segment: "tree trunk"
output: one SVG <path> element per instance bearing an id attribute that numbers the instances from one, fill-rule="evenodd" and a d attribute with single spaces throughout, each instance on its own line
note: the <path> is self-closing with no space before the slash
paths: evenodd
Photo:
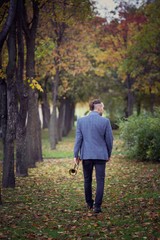
<path id="1" fill-rule="evenodd" d="M 6 83 L 4 79 L 0 79 L 0 138 L 5 139 L 7 124 L 7 87 Z"/>
<path id="2" fill-rule="evenodd" d="M 56 149 L 56 144 L 58 143 L 57 132 L 57 110 L 55 104 L 53 107 L 52 113 L 50 118 L 49 129 L 49 133 L 50 145 L 52 150 L 55 149 Z"/>
<path id="3" fill-rule="evenodd" d="M 1 140 L 1 137 L 3 142 L 6 134 L 7 115 L 7 88 L 6 83 L 4 79 L 0 79 L 0 138 Z M 0 189 L 0 205 L 2 205 L 2 200 L 1 191 L 1 187 Z M 1 54 L 0 56 L 0 70 L 1 68 Z"/>
<path id="4" fill-rule="evenodd" d="M 47 86 L 48 77 L 46 77 L 45 80 L 44 89 L 43 87 L 44 92 L 42 94 L 42 104 L 41 102 L 42 111 L 43 125 L 43 129 L 47 128 L 49 127 L 50 115 L 50 108 L 47 95 L 47 89 L 46 84 Z"/>
<path id="5" fill-rule="evenodd" d="M 28 108 L 27 131 L 26 134 L 26 160 L 29 168 L 30 167 L 34 168 L 37 161 L 42 161 L 42 157 L 41 138 L 41 125 L 39 116 L 38 105 L 38 95 L 36 91 L 37 90 L 32 90 L 30 87 L 29 91 Z"/>
<path id="6" fill-rule="evenodd" d="M 132 88 L 133 83 L 133 79 L 131 78 L 129 74 L 128 74 L 126 82 L 127 88 L 127 105 L 125 113 L 125 117 L 127 118 L 133 114 L 134 96 L 134 95 L 131 88 Z"/>
<path id="7" fill-rule="evenodd" d="M 137 115 L 138 117 L 141 113 L 141 109 L 142 101 L 142 97 L 140 93 L 136 96 L 136 103 Z"/>
<path id="8" fill-rule="evenodd" d="M 16 88 L 14 78 L 16 63 L 16 37 L 15 28 L 15 24 L 13 21 L 13 23 L 10 30 L 8 41 L 7 40 L 8 46 L 9 60 L 7 68 L 7 125 L 6 134 L 4 140 L 4 156 L 3 169 L 2 186 L 6 188 L 10 187 L 14 188 L 15 186 L 14 164 L 14 143 L 16 132 L 17 109 L 16 90 Z"/>
<path id="9" fill-rule="evenodd" d="M 137 115 L 138 117 L 141 113 L 141 100 L 138 100 L 137 105 Z"/>
<path id="10" fill-rule="evenodd" d="M 7 19 L 6 17 L 6 21 L 1 31 L 0 36 L 0 52 L 2 48 L 7 35 L 11 26 L 15 16 L 16 8 L 17 0 L 10 0 L 10 4 Z"/>
<path id="11" fill-rule="evenodd" d="M 58 140 L 60 141 L 62 140 L 63 132 L 65 124 L 65 99 L 61 99 L 60 101 L 60 105 L 58 109 L 59 110 L 58 121 Z"/>
<path id="12" fill-rule="evenodd" d="M 154 110 L 155 98 L 155 94 L 154 94 L 150 92 L 150 111 L 153 116 L 154 114 Z"/>
<path id="13" fill-rule="evenodd" d="M 46 98 L 44 101 L 44 97 L 41 104 L 42 109 L 42 113 L 43 123 L 43 129 L 45 129 L 49 127 L 50 115 L 50 108 L 49 104 L 46 100 Z"/>
<path id="14" fill-rule="evenodd" d="M 26 160 L 28 164 L 28 167 L 35 167 L 36 162 L 38 161 L 42 161 L 42 157 L 41 136 L 41 126 L 39 114 L 38 105 L 38 95 L 37 90 L 34 90 L 29 87 L 28 112 L 27 124 L 26 133 Z M 27 78 L 30 79 L 34 78 L 35 73 L 34 75 L 35 69 L 34 71 L 35 66 L 34 61 L 35 41 L 34 39 L 27 39 L 27 53 L 26 66 L 26 70 Z"/>
<path id="15" fill-rule="evenodd" d="M 35 163 L 38 161 L 42 161 L 42 155 L 41 134 L 41 126 L 38 107 L 38 97 L 37 90 L 34 90 L 29 87 L 28 111 L 27 125 L 26 132 L 26 155 L 25 157 L 28 164 L 28 167 L 35 167 Z M 24 25 L 26 40 L 27 51 L 26 62 L 26 75 L 27 79 L 31 80 L 35 78 L 35 44 L 36 34 L 38 22 L 39 12 L 38 3 L 37 1 L 33 1 L 33 12 L 32 27 L 30 28 L 27 27 L 27 21 L 25 25 Z M 26 13 L 27 12 L 24 12 L 25 20 L 27 20 Z"/>
<path id="16" fill-rule="evenodd" d="M 1 191 L 1 187 L 0 189 L 0 205 L 2 205 L 2 200 Z"/>
<path id="17" fill-rule="evenodd" d="M 63 132 L 63 136 L 67 136 L 70 131 L 72 128 L 74 124 L 74 119 L 75 107 L 75 103 L 69 98 L 67 99 L 66 100 L 66 104 L 65 119 L 65 124 Z"/>
<path id="18" fill-rule="evenodd" d="M 25 86 L 23 81 L 24 65 L 24 44 L 23 39 L 22 18 L 22 9 L 23 5 L 22 1 L 18 1 L 17 10 L 17 27 L 18 57 L 17 78 L 16 76 L 17 86 L 17 91 L 19 99 L 19 109 L 17 121 L 16 136 L 16 176 L 27 176 L 28 174 L 28 169 L 27 164 L 25 160 L 25 156 L 26 148 L 25 150 L 26 142 L 26 122 L 28 103 L 28 94 L 26 86 Z"/>
<path id="19" fill-rule="evenodd" d="M 56 74 L 52 83 L 52 96 L 53 108 L 52 113 L 50 118 L 49 131 L 50 143 L 51 149 L 55 149 L 56 147 L 57 142 L 58 144 L 58 134 L 57 127 L 58 129 L 57 116 L 57 100 L 58 92 L 59 76 L 59 70 L 57 66 L 56 73 Z"/>

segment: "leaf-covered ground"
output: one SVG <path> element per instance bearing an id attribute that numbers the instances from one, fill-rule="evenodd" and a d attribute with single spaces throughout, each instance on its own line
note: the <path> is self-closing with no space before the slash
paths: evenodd
<path id="1" fill-rule="evenodd" d="M 116 150 L 119 143 L 115 141 L 115 149 L 111 162 L 107 164 L 105 191 L 102 209 L 103 213 L 96 215 L 86 209 L 84 201 L 82 166 L 79 167 L 78 174 L 74 177 L 70 176 L 68 172 L 73 165 L 73 160 L 67 158 L 51 159 L 37 164 L 37 168 L 29 169 L 29 177 L 16 179 L 16 189 L 2 189 L 3 199 L 3 206 L 0 206 L 0 239 L 18 239 L 22 240 L 29 239 L 47 240 L 58 239 L 78 240 L 85 239 L 108 240 L 113 239 L 117 240 L 126 239 L 130 240 L 135 239 L 139 239 L 156 240 L 160 239 L 160 165 L 155 163 L 139 162 L 132 160 L 128 160 Z M 67 145 L 70 150 L 73 148 L 73 138 Z M 63 152 L 63 144 L 66 149 L 67 140 L 59 145 Z M 94 176 L 94 192 L 95 190 L 95 174 Z"/>

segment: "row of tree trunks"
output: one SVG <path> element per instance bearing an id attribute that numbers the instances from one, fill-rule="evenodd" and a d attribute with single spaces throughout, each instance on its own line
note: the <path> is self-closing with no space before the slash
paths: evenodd
<path id="1" fill-rule="evenodd" d="M 52 115 L 51 116 L 50 120 L 49 133 L 50 137 L 51 149 L 55 149 L 58 142 L 62 140 L 62 137 L 67 136 L 68 134 L 71 130 L 74 125 L 75 106 L 75 104 L 72 100 L 71 98 L 62 98 L 59 100 L 59 104 L 58 107 L 54 106 L 53 107 Z"/>
<path id="2" fill-rule="evenodd" d="M 14 8 L 17 12 L 16 16 L 12 22 L 11 27 L 7 29 L 9 31 L 7 43 L 8 43 L 8 55 L 7 80 L 5 85 L 4 80 L 0 79 L 0 83 L 1 87 L 0 96 L 3 105 L 0 104 L 0 110 L 1 114 L 0 119 L 0 135 L 3 139 L 4 147 L 3 172 L 2 181 L 2 186 L 6 188 L 10 187 L 15 188 L 14 159 L 15 141 L 16 139 L 16 172 L 17 176 L 28 176 L 28 167 L 35 167 L 35 163 L 42 160 L 41 133 L 41 127 L 38 108 L 38 95 L 37 91 L 25 86 L 23 79 L 24 71 L 24 58 L 26 58 L 26 75 L 28 79 L 32 80 L 35 76 L 35 61 L 34 63 L 35 43 L 36 33 L 39 13 L 38 2 L 33 0 L 33 15 L 32 24 L 28 24 L 25 6 L 25 1 L 21 0 L 17 1 L 10 0 L 11 8 L 15 2 Z M 26 57 L 24 55 L 24 32 L 25 30 L 26 44 Z M 0 38 L 2 43 L 5 40 Z M 6 86 L 6 96 L 4 90 Z M 18 57 L 18 61 L 16 61 L 16 56 Z M 1 54 L 2 49 L 1 47 L 0 52 Z M 16 54 L 18 49 L 18 55 Z"/>
<path id="3" fill-rule="evenodd" d="M 68 134 L 71 130 L 74 124 L 75 106 L 75 105 L 74 101 L 70 98 L 62 98 L 60 101 L 59 109 L 58 124 L 58 132 L 59 140 L 61 140 L 63 136 L 67 136 Z"/>
<path id="4" fill-rule="evenodd" d="M 126 80 L 127 95 L 126 93 L 126 102 L 125 117 L 127 118 L 133 114 L 134 107 L 135 101 L 135 94 L 132 89 L 132 88 L 134 81 L 130 76 L 129 73 Z M 149 102 L 149 111 L 150 111 L 153 116 L 154 114 L 155 97 L 155 94 L 152 93 L 152 87 L 150 87 Z M 136 99 L 136 107 L 137 115 L 140 115 L 141 111 L 142 103 L 142 96 L 137 94 Z"/>

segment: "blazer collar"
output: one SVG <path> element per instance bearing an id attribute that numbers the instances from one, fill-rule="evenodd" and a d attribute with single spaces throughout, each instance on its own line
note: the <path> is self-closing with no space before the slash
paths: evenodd
<path id="1" fill-rule="evenodd" d="M 95 111 L 92 111 L 88 114 L 91 115 L 99 115 L 100 117 L 99 113 Z"/>

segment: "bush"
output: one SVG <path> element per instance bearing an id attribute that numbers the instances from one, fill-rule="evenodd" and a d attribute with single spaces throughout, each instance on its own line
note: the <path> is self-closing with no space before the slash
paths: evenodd
<path id="1" fill-rule="evenodd" d="M 117 121 L 115 121 L 111 119 L 110 120 L 111 126 L 113 130 L 117 130 L 119 128 L 119 124 L 118 126 Z"/>
<path id="2" fill-rule="evenodd" d="M 146 115 L 142 115 L 138 117 L 136 116 L 132 116 L 130 117 L 125 121 L 120 122 L 120 131 L 121 135 L 119 135 L 123 138 L 124 142 L 124 149 L 126 150 L 127 154 L 129 157 L 138 159 L 143 160 L 149 160 L 160 161 L 160 114 L 156 113 L 158 114 L 154 117 Z"/>

